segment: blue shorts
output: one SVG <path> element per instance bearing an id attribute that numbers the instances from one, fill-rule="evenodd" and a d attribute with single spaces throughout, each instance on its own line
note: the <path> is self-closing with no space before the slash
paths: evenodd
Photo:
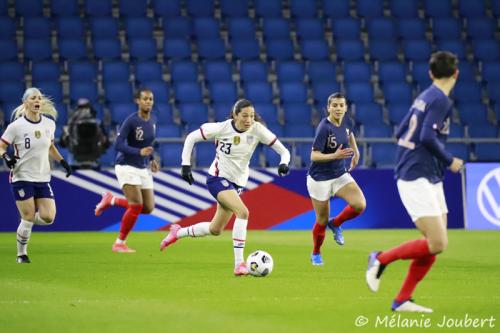
<path id="1" fill-rule="evenodd" d="M 34 182 L 22 181 L 18 181 L 11 184 L 12 192 L 16 201 L 26 200 L 32 197 L 36 199 L 41 198 L 49 198 L 53 199 L 54 195 L 50 183 L 46 182 Z"/>
<path id="2" fill-rule="evenodd" d="M 219 192 L 226 190 L 232 190 L 230 189 L 236 190 L 238 194 L 241 194 L 244 188 L 235 184 L 235 183 L 231 182 L 224 178 L 208 175 L 207 178 L 206 184 L 209 191 L 213 197 L 217 200 L 217 196 Z"/>

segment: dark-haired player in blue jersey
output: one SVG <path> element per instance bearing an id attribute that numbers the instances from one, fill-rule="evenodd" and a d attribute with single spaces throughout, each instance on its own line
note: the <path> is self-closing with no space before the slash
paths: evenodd
<path id="1" fill-rule="evenodd" d="M 412 259 L 409 270 L 401 289 L 392 304 L 392 310 L 403 312 L 418 312 L 431 313 L 432 309 L 413 303 L 412 295 L 418 283 L 424 278 L 436 259 L 435 255 L 443 252 L 447 245 L 447 208 L 442 183 L 444 171 L 447 167 L 453 172 L 460 172 L 464 161 L 453 156 L 445 150 L 444 143 L 449 132 L 449 126 L 452 109 L 452 103 L 448 97 L 456 82 L 458 75 L 458 58 L 450 52 L 440 51 L 433 54 L 430 59 L 430 76 L 434 83 L 417 97 L 398 129 L 396 135 L 398 142 L 396 174 L 398 190 L 402 201 L 411 218 L 424 237 L 404 243 L 390 250 L 370 253 L 366 278 L 369 289 L 375 292 L 379 289 L 380 278 L 386 266 L 397 259 Z"/>
<path id="2" fill-rule="evenodd" d="M 135 94 L 135 101 L 138 106 L 138 111 L 126 118 L 121 127 L 116 140 L 115 148 L 118 152 L 115 163 L 115 172 L 126 199 L 114 197 L 110 192 L 104 193 L 101 200 L 95 208 L 95 215 L 99 217 L 105 209 L 111 206 L 119 206 L 127 208 L 122 218 L 119 235 L 112 247 L 112 251 L 122 253 L 132 253 L 136 251 L 129 248 L 125 242 L 128 235 L 134 226 L 139 215 L 152 213 L 154 206 L 153 180 L 151 172 L 159 171 L 159 166 L 153 157 L 153 145 L 155 138 L 156 119 L 151 113 L 154 102 L 153 92 L 146 88 L 142 88 Z"/>
<path id="3" fill-rule="evenodd" d="M 318 126 L 312 148 L 311 157 L 311 164 L 307 178 L 307 187 L 316 215 L 316 222 L 312 230 L 314 247 L 311 259 L 312 265 L 323 265 L 320 249 L 325 237 L 325 231 L 327 226 L 333 231 L 334 239 L 339 245 L 344 245 L 344 240 L 341 227 L 342 223 L 355 217 L 362 213 L 366 206 L 366 201 L 362 191 L 349 173 L 357 164 L 359 160 L 359 152 L 352 129 L 352 122 L 345 115 L 347 111 L 346 97 L 340 93 L 335 93 L 329 96 L 327 103 L 328 116 L 321 121 Z M 345 200 L 347 205 L 342 212 L 329 221 L 330 209 L 330 199 L 333 195 Z"/>

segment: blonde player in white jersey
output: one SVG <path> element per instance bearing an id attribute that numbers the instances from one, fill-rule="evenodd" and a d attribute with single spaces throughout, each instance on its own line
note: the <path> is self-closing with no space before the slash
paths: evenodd
<path id="1" fill-rule="evenodd" d="M 27 253 L 27 247 L 33 225 L 49 225 L 53 223 L 56 212 L 54 197 L 50 184 L 50 171 L 49 156 L 60 162 L 67 172 L 66 176 L 70 175 L 72 171 L 70 166 L 63 158 L 54 144 L 55 121 L 42 115 L 46 114 L 57 118 L 57 112 L 52 102 L 47 98 L 36 88 L 28 88 L 24 93 L 22 99 L 23 103 L 13 111 L 15 120 L 8 125 L 0 140 L 0 153 L 11 172 L 10 178 L 13 194 L 22 220 L 17 230 L 17 263 L 31 263 Z M 8 153 L 7 148 L 11 144 L 15 150 L 13 154 Z"/>
<path id="2" fill-rule="evenodd" d="M 182 177 L 191 185 L 194 181 L 191 171 L 191 154 L 195 143 L 201 141 L 214 140 L 216 145 L 216 156 L 209 170 L 207 180 L 207 189 L 218 202 L 216 212 L 211 222 L 201 222 L 183 229 L 177 224 L 172 225 L 168 236 L 163 239 L 160 249 L 163 250 L 181 238 L 188 237 L 201 237 L 209 235 L 220 235 L 232 216 L 236 215 L 232 235 L 235 261 L 234 272 L 236 276 L 247 275 L 248 271 L 244 258 L 244 251 L 249 211 L 239 196 L 247 182 L 249 174 L 249 163 L 255 149 L 259 143 L 267 145 L 274 149 L 281 157 L 278 172 L 281 177 L 289 172 L 290 153 L 270 130 L 261 124 L 251 102 L 241 98 L 234 105 L 231 114 L 231 118 L 223 122 L 203 124 L 200 129 L 192 132 L 186 138 L 182 154 Z"/>

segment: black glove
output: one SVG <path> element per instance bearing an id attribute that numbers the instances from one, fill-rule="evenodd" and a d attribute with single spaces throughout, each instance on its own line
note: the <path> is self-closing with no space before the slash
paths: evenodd
<path id="1" fill-rule="evenodd" d="M 288 174 L 289 172 L 289 166 L 287 164 L 281 163 L 283 164 L 280 164 L 278 168 L 278 172 L 279 176 L 284 176 Z"/>
<path id="2" fill-rule="evenodd" d="M 191 185 L 194 181 L 194 179 L 191 170 L 191 166 L 187 165 L 183 165 L 181 171 L 181 175 L 183 179 Z"/>
<path id="3" fill-rule="evenodd" d="M 15 166 L 19 157 L 10 154 L 6 152 L 5 151 L 2 155 L 3 158 L 6 164 L 9 169 L 13 169 Z"/>
<path id="4" fill-rule="evenodd" d="M 62 159 L 60 162 L 60 163 L 64 168 L 66 171 L 66 177 L 68 177 L 72 174 L 72 170 L 73 171 L 71 167 L 66 160 Z"/>

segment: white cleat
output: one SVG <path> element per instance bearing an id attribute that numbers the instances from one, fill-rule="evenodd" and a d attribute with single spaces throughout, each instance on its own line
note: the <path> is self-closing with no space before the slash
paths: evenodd
<path id="1" fill-rule="evenodd" d="M 392 310 L 398 312 L 407 312 L 426 313 L 431 313 L 434 311 L 430 308 L 429 308 L 419 305 L 415 303 L 410 299 L 401 303 L 394 301 L 392 305 Z"/>
<path id="2" fill-rule="evenodd" d="M 369 289 L 373 292 L 377 292 L 379 288 L 380 282 L 380 277 L 384 269 L 381 267 L 381 263 L 377 260 L 377 256 L 379 252 L 375 251 L 370 254 L 368 258 L 368 266 L 366 272 L 366 282 Z"/>

